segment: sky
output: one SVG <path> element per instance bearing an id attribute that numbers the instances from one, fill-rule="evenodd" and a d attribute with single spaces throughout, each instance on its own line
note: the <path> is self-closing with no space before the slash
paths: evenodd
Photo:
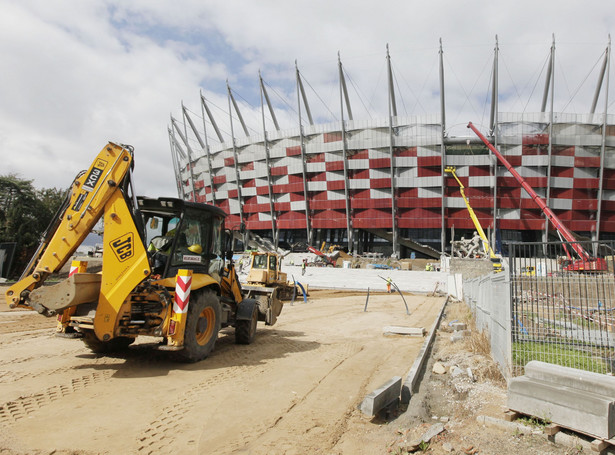
<path id="1" fill-rule="evenodd" d="M 301 72 L 315 123 L 340 121 L 338 58 L 343 64 L 355 120 L 387 117 L 386 49 L 389 45 L 399 115 L 439 114 L 440 106 L 438 54 L 441 40 L 444 59 L 447 127 L 463 135 L 467 121 L 486 126 L 489 116 L 489 96 L 496 34 L 499 48 L 499 107 L 501 112 L 536 112 L 540 109 L 550 48 L 555 38 L 555 72 L 554 111 L 585 114 L 590 108 L 600 69 L 615 21 L 615 9 L 610 1 L 487 1 L 481 0 L 420 2 L 412 0 L 349 1 L 323 0 L 223 0 L 0 0 L 0 175 L 13 174 L 32 181 L 37 188 L 67 188 L 80 170 L 86 169 L 108 140 L 135 147 L 135 185 L 137 193 L 153 197 L 177 195 L 167 131 L 171 115 L 182 122 L 182 101 L 197 123 L 202 125 L 199 92 L 203 93 L 225 137 L 230 139 L 227 81 L 251 132 L 263 133 L 258 75 L 260 71 L 282 129 L 298 126 L 295 63 Z M 210 145 L 217 144 L 211 126 L 207 126 Z M 604 89 L 596 111 L 604 113 Z M 615 112 L 612 94 L 607 103 L 609 112 Z M 235 137 L 244 135 L 235 123 Z M 270 119 L 266 119 L 267 128 L 274 128 Z"/>

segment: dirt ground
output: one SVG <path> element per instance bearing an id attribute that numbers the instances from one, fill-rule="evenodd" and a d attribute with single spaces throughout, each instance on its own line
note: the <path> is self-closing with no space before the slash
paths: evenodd
<path id="1" fill-rule="evenodd" d="M 81 341 L 54 337 L 55 321 L 32 312 L 12 311 L 0 301 L 0 453 L 69 454 L 118 453 L 151 454 L 176 453 L 227 454 L 383 453 L 391 436 L 386 425 L 374 424 L 356 409 L 367 394 L 394 376 L 405 376 L 421 347 L 423 338 L 383 337 L 382 328 L 390 324 L 430 328 L 443 302 L 444 297 L 406 296 L 411 315 L 406 315 L 401 297 L 384 294 L 371 294 L 368 311 L 364 313 L 365 295 L 313 290 L 307 304 L 286 305 L 276 325 L 272 327 L 259 326 L 255 343 L 249 346 L 235 345 L 233 329 L 224 329 L 211 356 L 202 362 L 191 364 L 175 364 L 162 352 L 152 349 L 153 338 L 142 340 L 120 355 L 106 357 L 90 353 Z"/>
<path id="2" fill-rule="evenodd" d="M 471 317 L 463 303 L 448 303 L 418 394 L 413 395 L 408 410 L 370 419 L 356 409 L 364 397 L 395 375 L 405 377 L 424 341 L 420 338 L 382 336 L 382 328 L 387 325 L 431 328 L 445 298 L 405 295 L 411 313 L 408 317 L 399 296 L 372 293 L 366 313 L 364 292 L 313 291 L 307 304 L 286 305 L 275 327 L 259 326 L 255 343 L 249 346 L 235 345 L 232 330 L 224 329 L 210 358 L 195 364 L 180 364 L 170 361 L 164 353 L 152 349 L 154 339 L 144 339 L 119 356 L 108 357 L 91 354 L 80 341 L 54 337 L 55 321 L 30 312 L 12 312 L 0 298 L 0 454 L 139 454 L 355 454 L 404 454 L 412 452 L 471 454 L 577 454 L 580 449 L 560 446 L 547 441 L 539 427 L 527 432 L 478 424 L 476 416 L 484 415 L 501 418 L 507 388 L 490 358 L 484 339 L 475 335 L 453 343 L 448 322 L 455 320 L 471 323 Z M 436 423 L 443 423 L 444 431 L 417 450 L 409 444 Z M 431 371 L 437 361 L 447 371 L 440 375 Z M 455 368 L 466 373 L 453 374 Z"/>

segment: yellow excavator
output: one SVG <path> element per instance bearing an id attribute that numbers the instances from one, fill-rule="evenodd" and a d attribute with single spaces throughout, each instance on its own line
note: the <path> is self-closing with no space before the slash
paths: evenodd
<path id="1" fill-rule="evenodd" d="M 465 188 L 456 173 L 456 168 L 452 166 L 447 166 L 445 169 L 445 173 L 450 174 L 455 178 L 459 186 L 461 195 L 465 203 L 470 216 L 479 235 L 482 241 L 484 250 L 489 256 L 492 263 L 494 272 L 501 272 L 502 270 L 501 258 L 498 257 L 492 249 L 479 221 L 466 196 L 464 190 Z"/>
<path id="2" fill-rule="evenodd" d="M 178 360 L 192 362 L 206 358 L 213 349 L 221 328 L 230 326 L 235 328 L 235 342 L 242 344 L 253 343 L 258 320 L 273 325 L 282 309 L 281 304 L 271 306 L 272 300 L 260 302 L 247 297 L 240 284 L 228 249 L 230 233 L 224 229 L 225 212 L 213 206 L 171 198 L 135 197 L 132 180 L 134 161 L 132 147 L 109 142 L 99 153 L 88 170 L 78 175 L 72 184 L 69 194 L 45 234 L 38 249 L 18 282 L 6 291 L 6 300 L 11 308 L 29 308 L 47 316 L 57 316 L 62 330 L 76 335 L 94 352 L 104 353 L 128 347 L 140 334 L 160 338 L 158 349 L 172 352 Z M 104 226 L 102 268 L 100 273 L 76 273 L 52 287 L 44 285 L 47 278 L 60 270 L 102 217 Z"/>

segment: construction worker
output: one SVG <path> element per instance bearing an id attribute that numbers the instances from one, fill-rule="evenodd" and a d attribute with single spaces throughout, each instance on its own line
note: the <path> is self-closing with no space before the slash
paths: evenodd
<path id="1" fill-rule="evenodd" d="M 386 280 L 387 289 L 387 293 L 391 293 L 391 289 L 392 281 L 391 277 L 388 277 Z"/>
<path id="2" fill-rule="evenodd" d="M 307 259 L 303 259 L 302 264 L 302 277 L 305 274 L 307 262 Z"/>

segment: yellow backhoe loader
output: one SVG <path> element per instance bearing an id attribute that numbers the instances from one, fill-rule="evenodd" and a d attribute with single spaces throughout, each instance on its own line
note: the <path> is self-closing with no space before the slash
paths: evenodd
<path id="1" fill-rule="evenodd" d="M 225 214 L 221 209 L 205 204 L 187 202 L 176 198 L 135 197 L 132 183 L 133 147 L 109 143 L 102 149 L 88 170 L 77 176 L 63 205 L 47 230 L 38 249 L 18 282 L 7 290 L 6 299 L 11 308 L 29 308 L 47 316 L 57 315 L 64 331 L 76 333 L 91 350 L 104 353 L 128 347 L 140 335 L 160 337 L 159 349 L 169 351 L 179 360 L 192 362 L 204 359 L 212 351 L 221 328 L 231 326 L 235 328 L 235 342 L 249 345 L 254 339 L 258 320 L 273 325 L 283 306 L 266 307 L 267 303 L 247 298 L 239 282 L 232 261 L 232 254 L 227 250 L 229 234 L 224 227 Z M 55 286 L 43 286 L 50 275 L 59 271 L 102 217 L 104 222 L 102 269 L 100 273 L 75 273 Z"/>
<path id="2" fill-rule="evenodd" d="M 259 309 L 262 314 L 266 315 L 268 311 L 275 313 L 282 305 L 282 300 L 288 300 L 292 299 L 297 291 L 295 284 L 287 281 L 287 274 L 281 271 L 282 258 L 279 254 L 272 252 L 251 252 L 250 269 L 246 282 L 243 286 L 246 296 L 253 298 L 259 301 Z"/>

